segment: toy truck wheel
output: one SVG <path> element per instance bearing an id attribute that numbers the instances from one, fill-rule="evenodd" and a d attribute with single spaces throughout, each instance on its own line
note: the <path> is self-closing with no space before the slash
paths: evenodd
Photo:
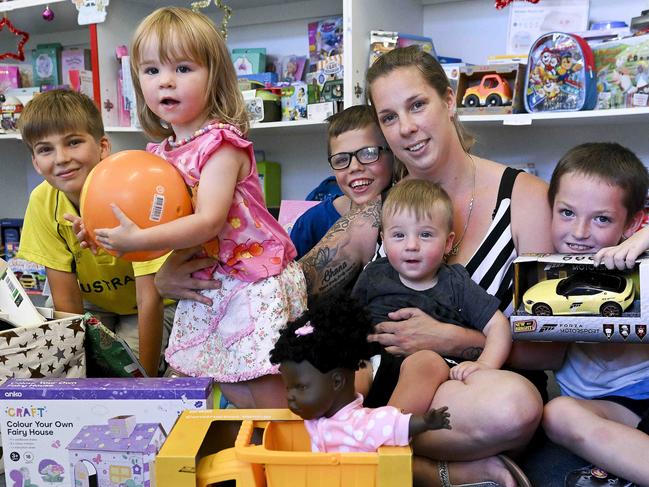
<path id="1" fill-rule="evenodd" d="M 552 310 L 550 306 L 544 303 L 537 303 L 532 307 L 532 311 L 534 315 L 541 316 L 550 316 L 553 314 Z"/>
<path id="2" fill-rule="evenodd" d="M 503 102 L 501 96 L 497 94 L 490 94 L 486 99 L 486 106 L 490 106 L 492 107 L 497 106 L 501 106 Z"/>
<path id="3" fill-rule="evenodd" d="M 472 94 L 467 96 L 466 96 L 464 100 L 463 101 L 463 105 L 467 107 L 475 107 L 479 106 L 479 99 L 477 95 Z"/>
<path id="4" fill-rule="evenodd" d="M 618 303 L 612 302 L 606 302 L 600 307 L 600 312 L 602 316 L 611 317 L 616 317 L 621 316 L 622 312 L 622 308 Z"/>

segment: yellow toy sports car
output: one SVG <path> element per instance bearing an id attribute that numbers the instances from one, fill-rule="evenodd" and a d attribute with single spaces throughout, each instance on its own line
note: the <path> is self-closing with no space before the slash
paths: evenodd
<path id="1" fill-rule="evenodd" d="M 539 282 L 526 291 L 523 297 L 525 312 L 538 316 L 555 315 L 598 314 L 605 316 L 620 316 L 624 310 L 630 306 L 634 299 L 634 287 L 631 277 L 626 275 L 591 271 L 586 271 L 577 273 L 562 279 L 551 279 Z"/>

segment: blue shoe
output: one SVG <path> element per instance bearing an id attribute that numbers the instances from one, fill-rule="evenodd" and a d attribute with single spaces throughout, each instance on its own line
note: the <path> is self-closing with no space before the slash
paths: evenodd
<path id="1" fill-rule="evenodd" d="M 637 487 L 635 484 L 626 480 L 609 473 L 593 465 L 590 465 L 570 472 L 565 476 L 564 487 Z"/>

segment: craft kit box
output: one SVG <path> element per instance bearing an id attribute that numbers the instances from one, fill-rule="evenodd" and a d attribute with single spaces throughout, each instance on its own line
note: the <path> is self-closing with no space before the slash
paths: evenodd
<path id="1" fill-rule="evenodd" d="M 204 409 L 212 407 L 212 383 L 210 378 L 130 378 L 123 379 L 11 379 L 0 387 L 0 417 L 6 476 L 16 481 L 29 481 L 33 485 L 98 486 L 154 486 L 155 457 L 182 411 L 188 409 Z"/>
<path id="2" fill-rule="evenodd" d="M 649 255 L 643 255 L 636 262 L 635 269 L 625 272 L 609 271 L 602 267 L 595 268 L 591 254 L 536 254 L 519 256 L 514 262 L 514 311 L 510 317 L 514 340 L 584 342 L 649 343 L 646 337 L 649 323 Z"/>

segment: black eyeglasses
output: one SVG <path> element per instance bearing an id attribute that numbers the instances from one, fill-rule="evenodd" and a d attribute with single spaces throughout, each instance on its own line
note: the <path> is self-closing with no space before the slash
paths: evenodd
<path id="1" fill-rule="evenodd" d="M 377 146 L 370 146 L 359 149 L 354 152 L 342 152 L 328 156 L 328 161 L 333 170 L 341 170 L 346 169 L 350 165 L 352 157 L 356 157 L 359 163 L 364 164 L 370 164 L 376 162 L 379 158 L 382 151 L 390 152 L 389 147 Z"/>

